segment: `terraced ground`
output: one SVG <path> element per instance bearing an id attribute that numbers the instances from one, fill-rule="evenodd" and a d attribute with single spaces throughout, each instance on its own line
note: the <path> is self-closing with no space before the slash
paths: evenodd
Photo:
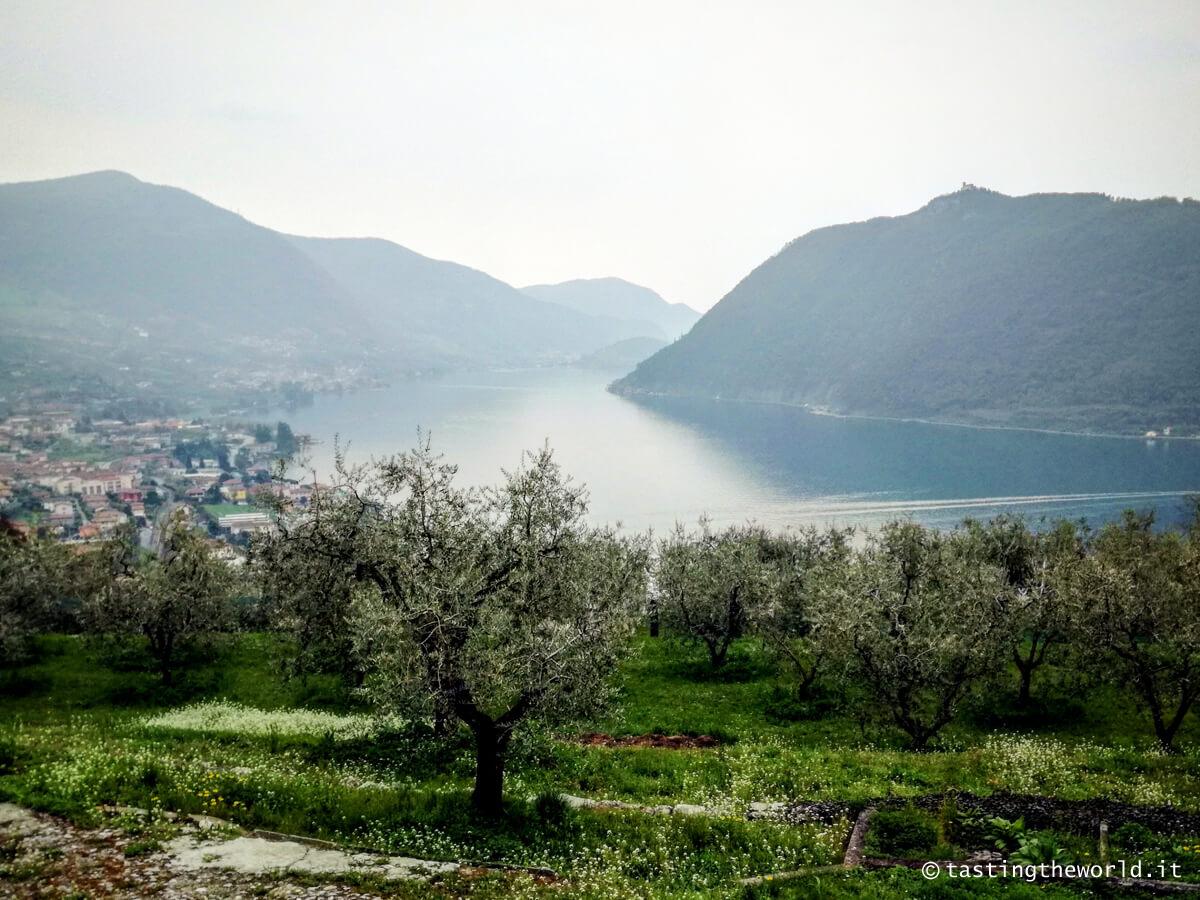
<path id="1" fill-rule="evenodd" d="M 1189 721 L 1175 756 L 1153 751 L 1149 729 L 1125 698 L 1105 688 L 1080 696 L 1077 686 L 1052 670 L 1039 686 L 1037 708 L 1017 714 L 1007 696 L 979 697 L 931 753 L 906 752 L 895 734 L 849 716 L 836 696 L 797 701 L 753 642 L 738 644 L 725 671 L 712 676 L 690 647 L 645 638 L 622 671 L 620 707 L 603 720 L 519 735 L 505 786 L 510 805 L 503 821 L 478 823 L 466 803 L 475 759 L 466 734 L 436 739 L 427 724 L 375 718 L 329 677 L 287 681 L 279 676 L 277 638 L 249 633 L 198 659 L 176 686 L 162 687 L 139 652 L 104 650 L 72 635 L 42 638 L 37 660 L 0 678 L 0 800 L 53 815 L 36 817 L 62 844 L 42 837 L 36 846 L 1 824 L 0 895 L 118 895 L 153 868 L 165 895 L 249 896 L 312 890 L 322 897 L 364 892 L 411 897 L 801 897 L 1110 896 L 1128 890 L 1108 881 L 1029 884 L 1015 878 L 927 878 L 911 866 L 928 859 L 954 860 L 989 847 L 1001 859 L 1040 852 L 1076 864 L 1118 859 L 1172 862 L 1184 881 L 1200 882 L 1200 842 L 1191 813 L 1200 813 L 1200 727 Z M 457 864 L 400 881 L 364 863 L 342 871 L 227 872 L 225 850 L 204 848 L 194 871 L 176 865 L 190 828 L 180 814 L 204 815 L 228 824 L 205 840 L 272 831 L 362 852 Z M 867 805 L 882 809 L 866 837 L 867 868 L 841 870 L 849 829 Z M 95 882 L 96 869 L 71 860 L 111 860 L 112 875 Z M 1110 845 L 1102 851 L 1094 827 L 1104 818 Z M 1013 800 L 1009 794 L 1095 803 Z M 876 869 L 871 856 L 905 866 Z"/>

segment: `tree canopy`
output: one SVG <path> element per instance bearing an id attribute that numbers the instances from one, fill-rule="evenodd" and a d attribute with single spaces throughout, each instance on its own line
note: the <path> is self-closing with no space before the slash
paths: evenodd
<path id="1" fill-rule="evenodd" d="M 478 753 L 473 805 L 483 814 L 500 811 L 505 759 L 514 730 L 527 720 L 553 721 L 594 711 L 608 699 L 610 676 L 643 603 L 646 555 L 645 542 L 585 524 L 587 493 L 563 474 L 548 448 L 533 452 L 497 486 L 483 489 L 458 486 L 456 467 L 441 460 L 426 443 L 407 453 L 354 470 L 340 463 L 337 484 L 315 496 L 308 511 L 283 524 L 275 542 L 300 546 L 302 552 L 337 568 L 355 586 L 351 616 L 358 654 L 368 668 L 367 693 L 381 706 L 439 718 L 453 717 L 471 729 Z"/>

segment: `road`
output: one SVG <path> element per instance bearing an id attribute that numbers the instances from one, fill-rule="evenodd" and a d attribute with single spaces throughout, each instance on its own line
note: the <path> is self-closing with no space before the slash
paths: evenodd
<path id="1" fill-rule="evenodd" d="M 174 510 L 181 505 L 176 499 L 176 494 L 172 489 L 156 482 L 155 489 L 163 499 L 152 523 L 146 527 L 139 530 L 139 542 L 142 548 L 156 554 L 158 553 L 163 532 Z"/>

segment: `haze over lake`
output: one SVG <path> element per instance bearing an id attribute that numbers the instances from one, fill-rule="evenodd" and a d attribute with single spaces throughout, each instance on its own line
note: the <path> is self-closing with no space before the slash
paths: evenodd
<path id="1" fill-rule="evenodd" d="M 460 466 L 460 477 L 468 483 L 491 483 L 520 460 L 522 451 L 549 442 L 565 469 L 590 488 L 592 520 L 660 530 L 707 513 L 718 524 L 753 520 L 774 527 L 811 523 L 872 525 L 902 515 L 945 528 L 967 516 L 988 517 L 1007 510 L 1030 518 L 1083 517 L 1093 524 L 1109 520 L 1128 507 L 1155 510 L 1163 523 L 1184 523 L 1190 510 L 1186 494 L 1200 490 L 1200 442 L 1094 437 L 821 416 L 784 406 L 660 398 L 631 400 L 604 391 L 613 374 L 560 367 L 518 371 L 467 373 L 398 383 L 386 389 L 317 398 L 313 405 L 285 414 L 294 428 L 319 440 L 310 457 L 320 479 L 330 477 L 335 436 L 340 435 L 352 462 L 411 448 L 421 427 L 430 432 L 435 447 Z"/>

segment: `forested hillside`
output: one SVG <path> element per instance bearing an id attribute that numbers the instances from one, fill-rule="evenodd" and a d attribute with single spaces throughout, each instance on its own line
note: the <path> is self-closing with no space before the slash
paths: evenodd
<path id="1" fill-rule="evenodd" d="M 362 363 L 370 354 L 352 338 L 365 327 L 348 292 L 282 236 L 182 190 L 147 184 L 121 172 L 99 172 L 49 181 L 0 185 L 0 348 L 11 365 L 3 374 L 5 384 L 26 386 L 94 380 L 148 392 L 196 392 L 222 380 L 222 371 L 235 366 L 244 382 L 260 370 Z"/>
<path id="2" fill-rule="evenodd" d="M 391 242 L 373 238 L 294 238 L 291 242 L 327 272 L 355 298 L 357 312 L 371 323 L 372 338 L 411 349 L 410 354 L 461 366 L 514 365 L 560 361 L 642 333 L 636 325 L 616 318 L 588 315 L 557 304 L 536 299 L 483 272 L 456 263 L 432 259 Z"/>
<path id="3" fill-rule="evenodd" d="M 647 360 L 613 387 L 617 392 L 710 396 L 804 404 L 849 414 L 919 417 L 958 422 L 1097 430 L 1200 430 L 1200 203 L 1190 200 L 1125 201 L 1096 194 L 1050 194 L 1015 197 L 966 186 L 908 215 L 818 229 L 791 243 L 748 275 L 684 337 Z"/>

